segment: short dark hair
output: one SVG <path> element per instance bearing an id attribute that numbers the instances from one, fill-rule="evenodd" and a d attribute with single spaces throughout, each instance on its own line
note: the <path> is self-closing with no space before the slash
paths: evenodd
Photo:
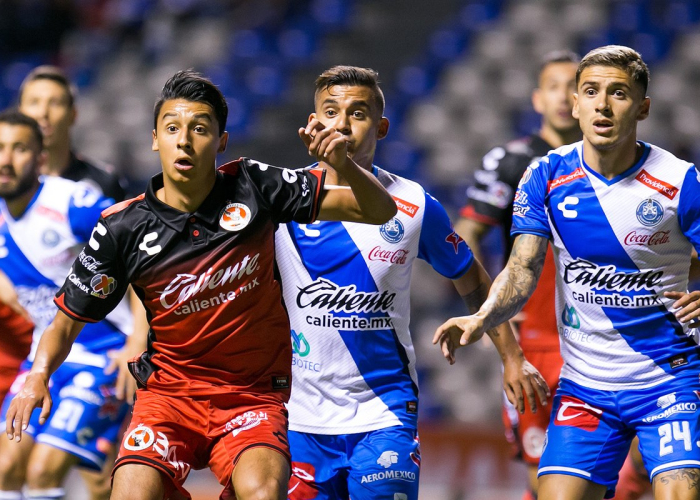
<path id="1" fill-rule="evenodd" d="M 26 86 L 30 83 L 39 80 L 49 80 L 59 84 L 65 89 L 69 101 L 68 103 L 71 108 L 74 106 L 77 93 L 76 87 L 72 84 L 67 75 L 61 68 L 49 65 L 43 65 L 35 68 L 26 76 L 21 85 L 19 90 L 18 97 L 20 101 Z"/>
<path id="2" fill-rule="evenodd" d="M 582 58 L 576 53 L 569 50 L 554 50 L 556 51 L 551 51 L 545 54 L 540 60 L 539 75 L 549 64 L 560 63 L 573 63 L 578 64 Z"/>
<path id="3" fill-rule="evenodd" d="M 176 72 L 167 82 L 166 82 L 154 107 L 154 129 L 156 129 L 158 116 L 164 102 L 169 100 L 182 99 L 193 102 L 199 102 L 207 104 L 213 108 L 219 128 L 219 137 L 223 134 L 225 130 L 228 112 L 228 107 L 225 99 L 218 87 L 200 73 L 196 72 L 191 69 Z"/>
<path id="4" fill-rule="evenodd" d="M 634 81 L 642 86 L 645 96 L 647 91 L 650 78 L 650 73 L 640 54 L 629 47 L 617 45 L 608 45 L 591 50 L 585 55 L 579 64 L 576 75 L 576 84 L 578 88 L 581 72 L 588 67 L 593 66 L 610 66 L 624 70 Z"/>
<path id="5" fill-rule="evenodd" d="M 16 108 L 12 108 L 0 112 L 0 123 L 16 126 L 25 126 L 31 129 L 39 147 L 40 152 L 43 148 L 43 135 L 40 126 L 36 120 L 20 112 Z"/>
<path id="6" fill-rule="evenodd" d="M 379 86 L 379 79 L 378 74 L 374 69 L 339 65 L 330 68 L 326 70 L 318 76 L 315 82 L 315 96 L 319 93 L 333 86 L 343 85 L 352 86 L 364 86 L 370 88 L 373 92 L 375 96 L 375 103 L 379 110 L 382 116 L 385 106 L 384 94 Z"/>

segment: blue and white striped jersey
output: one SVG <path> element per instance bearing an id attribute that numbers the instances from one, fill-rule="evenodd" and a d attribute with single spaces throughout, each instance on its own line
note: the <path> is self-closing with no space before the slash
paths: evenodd
<path id="1" fill-rule="evenodd" d="M 557 264 L 556 305 L 564 365 L 561 376 L 587 387 L 605 390 L 633 389 L 649 387 L 671 379 L 680 371 L 700 369 L 695 331 L 679 323 L 670 310 L 673 301 L 662 296 L 665 291 L 687 291 L 691 247 L 700 248 L 700 175 L 694 166 L 655 146 L 643 142 L 644 153 L 637 163 L 613 179 L 607 180 L 585 164 L 581 142 L 557 149 L 529 167 L 522 179 L 515 197 L 512 234 L 528 233 L 551 238 Z"/>
<path id="2" fill-rule="evenodd" d="M 397 202 L 398 214 L 382 226 L 342 222 L 289 223 L 280 227 L 276 234 L 276 258 L 281 275 L 284 298 L 290 317 L 294 350 L 292 395 L 289 404 L 289 428 L 295 431 L 322 434 L 349 434 L 369 431 L 397 425 L 416 426 L 418 392 L 414 351 L 409 331 L 410 283 L 412 264 L 417 257 L 426 260 L 440 274 L 453 279 L 462 276 L 470 267 L 474 257 L 465 242 L 457 236 L 443 207 L 417 184 L 375 167 L 374 174 Z"/>
<path id="3" fill-rule="evenodd" d="M 104 197 L 88 185 L 57 177 L 41 177 L 41 185 L 25 211 L 18 219 L 14 219 L 8 210 L 4 200 L 0 200 L 0 267 L 14 284 L 20 302 L 29 313 L 35 324 L 32 347 L 29 360 L 33 358 L 40 336 L 56 315 L 57 308 L 53 301 L 54 296 L 66 279 L 72 279 L 72 264 L 88 267 L 96 265 L 81 250 L 88 241 L 101 211 L 112 204 L 113 200 Z M 66 361 L 105 367 L 107 350 L 120 348 L 124 343 L 124 334 L 132 331 L 132 321 L 128 305 L 124 303 L 104 322 L 86 325 L 79 335 Z M 83 292 L 105 296 L 114 288 L 109 281 L 110 277 L 103 276 Z"/>

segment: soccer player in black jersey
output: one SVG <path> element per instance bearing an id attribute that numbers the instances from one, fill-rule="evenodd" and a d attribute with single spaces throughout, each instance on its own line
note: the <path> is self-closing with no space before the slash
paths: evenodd
<path id="1" fill-rule="evenodd" d="M 130 427 L 125 435 L 115 469 L 112 499 L 190 498 L 183 484 L 190 470 L 210 467 L 224 487 L 222 498 L 255 499 L 285 499 L 290 472 L 285 402 L 289 399 L 291 364 L 289 322 L 282 301 L 274 263 L 274 232 L 278 224 L 292 220 L 309 223 L 318 218 L 383 224 L 396 214 L 396 204 L 378 182 L 348 157 L 344 135 L 313 120 L 298 132 L 310 154 L 341 172 L 351 187 L 324 187 L 324 170 L 290 171 L 244 158 L 215 169 L 216 155 L 227 147 L 226 103 L 219 89 L 196 72 L 178 72 L 167 82 L 154 111 L 153 149 L 159 153 L 163 172 L 152 179 L 146 193 L 105 210 L 84 250 L 88 260 L 77 261 L 55 300 L 60 309 L 38 348 L 33 370 L 8 412 L 7 436 L 19 439 L 33 408 L 41 407 L 44 420 L 52 407 L 46 384 L 66 355 L 74 338 L 86 322 L 96 322 L 117 303 L 130 283 L 145 305 L 151 327 L 147 351 L 130 366 L 140 385 Z"/>

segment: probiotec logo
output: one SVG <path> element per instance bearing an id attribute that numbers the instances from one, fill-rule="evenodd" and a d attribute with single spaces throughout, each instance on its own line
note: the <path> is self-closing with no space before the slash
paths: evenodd
<path id="1" fill-rule="evenodd" d="M 626 291 L 653 290 L 651 288 L 660 284 L 660 278 L 664 275 L 663 271 L 627 272 L 617 272 L 617 268 L 613 265 L 603 266 L 581 259 L 566 264 L 564 271 L 564 282 L 568 284 L 574 283 L 588 286 L 592 289 Z"/>
<path id="2" fill-rule="evenodd" d="M 673 199 L 678 192 L 678 188 L 671 185 L 652 176 L 644 170 L 643 170 L 634 178 L 653 190 L 657 191 L 669 199 Z"/>
<path id="3" fill-rule="evenodd" d="M 358 292 L 355 285 L 340 286 L 333 282 L 323 279 L 319 279 L 304 287 L 299 289 L 296 300 L 298 308 L 314 307 L 335 312 L 385 312 L 390 310 L 393 305 L 396 293 L 381 292 Z"/>
<path id="4" fill-rule="evenodd" d="M 397 197 L 393 197 L 398 209 L 413 218 L 419 210 L 419 206 L 413 204 Z"/>
<path id="5" fill-rule="evenodd" d="M 548 192 L 562 185 L 573 181 L 581 177 L 585 177 L 585 173 L 580 166 L 571 173 L 564 176 L 559 177 L 553 180 L 548 182 Z"/>
<path id="6" fill-rule="evenodd" d="M 242 260 L 231 266 L 214 271 L 214 268 L 210 268 L 199 276 L 190 274 L 178 274 L 160 294 L 160 301 L 163 306 L 168 309 L 192 299 L 196 294 L 222 287 L 235 281 L 240 280 L 245 276 L 250 276 L 257 268 L 258 259 L 260 254 L 259 253 L 251 257 L 247 254 Z"/>

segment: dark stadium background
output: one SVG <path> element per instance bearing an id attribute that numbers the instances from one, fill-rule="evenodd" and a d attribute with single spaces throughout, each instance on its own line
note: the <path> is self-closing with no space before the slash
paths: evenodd
<path id="1" fill-rule="evenodd" d="M 150 176 L 160 170 L 156 154 L 150 150 L 153 102 L 164 81 L 177 70 L 192 67 L 211 77 L 223 90 L 229 102 L 229 150 L 220 161 L 247 156 L 284 167 L 303 167 L 309 159 L 295 132 L 312 110 L 312 85 L 317 74 L 333 64 L 347 64 L 371 67 L 379 72 L 388 103 L 386 114 L 391 120 L 390 136 L 379 144 L 376 164 L 423 183 L 455 217 L 465 198 L 465 189 L 483 154 L 493 146 L 538 128 L 538 118 L 529 105 L 539 57 L 552 49 L 570 48 L 582 54 L 591 48 L 610 43 L 626 44 L 638 50 L 651 67 L 652 115 L 641 127 L 640 135 L 690 161 L 698 161 L 700 129 L 700 1 L 696 0 L 187 0 L 0 0 L 0 108 L 14 104 L 20 82 L 34 65 L 49 63 L 62 66 L 79 86 L 78 121 L 74 131 L 76 149 L 85 156 L 112 164 L 128 178 L 130 194 L 140 194 Z M 447 317 L 462 312 L 453 287 L 422 264 L 415 268 L 412 317 L 422 395 L 420 408 L 423 461 L 421 499 L 517 499 L 524 484 L 524 469 L 508 460 L 500 422 L 500 362 L 492 347 L 485 342 L 459 353 L 457 365 L 449 367 L 429 342 L 435 327 Z M 209 472 L 193 474 L 188 484 L 196 499 L 217 498 L 219 489 Z M 499 242 L 495 234 L 490 239 L 490 271 L 497 272 Z M 70 498 L 82 498 L 75 479 Z"/>

